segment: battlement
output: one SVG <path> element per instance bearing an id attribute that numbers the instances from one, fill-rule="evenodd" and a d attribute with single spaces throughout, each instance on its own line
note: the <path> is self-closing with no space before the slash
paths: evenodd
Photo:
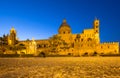
<path id="1" fill-rule="evenodd" d="M 100 43 L 103 44 L 119 44 L 119 42 L 102 42 L 104 43 Z"/>

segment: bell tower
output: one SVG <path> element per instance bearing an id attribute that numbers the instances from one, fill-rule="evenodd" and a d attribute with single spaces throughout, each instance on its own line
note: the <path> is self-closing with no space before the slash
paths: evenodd
<path id="1" fill-rule="evenodd" d="M 100 24 L 98 19 L 96 17 L 93 23 L 93 27 L 95 31 L 95 33 L 99 33 L 99 26 Z"/>
<path id="2" fill-rule="evenodd" d="M 12 27 L 10 31 L 10 33 L 8 39 L 8 44 L 11 45 L 15 45 L 16 43 L 16 30 Z"/>
<path id="3" fill-rule="evenodd" d="M 93 23 L 93 27 L 95 36 L 96 43 L 100 43 L 99 30 L 100 22 L 96 17 Z"/>

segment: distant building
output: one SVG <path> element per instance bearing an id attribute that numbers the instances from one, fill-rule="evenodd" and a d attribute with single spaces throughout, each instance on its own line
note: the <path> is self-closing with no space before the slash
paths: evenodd
<path id="1" fill-rule="evenodd" d="M 16 38 L 17 34 L 16 30 L 12 27 L 12 30 L 11 28 L 10 33 L 8 37 L 8 45 L 15 45 L 17 41 L 17 36 Z"/>
<path id="2" fill-rule="evenodd" d="M 30 54 L 39 55 L 45 53 L 43 54 L 50 55 L 71 55 L 76 56 L 89 55 L 100 54 L 98 55 L 111 54 L 119 54 L 119 42 L 108 42 L 100 43 L 100 39 L 99 34 L 100 34 L 99 29 L 100 23 L 98 19 L 95 19 L 93 22 L 93 27 L 90 29 L 84 29 L 82 33 L 74 34 L 72 34 L 72 30 L 70 26 L 68 25 L 66 20 L 64 19 L 58 30 L 58 34 L 54 35 L 48 39 L 44 40 L 31 40 L 19 41 L 19 44 L 21 44 L 25 45 L 26 49 L 22 50 L 25 54 Z M 8 44 L 11 45 L 15 45 L 17 39 L 16 38 L 16 31 L 13 27 L 10 31 L 10 35 L 8 37 Z M 20 53 L 19 51 L 18 53 Z"/>

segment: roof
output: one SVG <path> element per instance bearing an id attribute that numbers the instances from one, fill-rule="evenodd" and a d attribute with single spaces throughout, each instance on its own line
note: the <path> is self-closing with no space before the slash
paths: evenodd
<path id="1" fill-rule="evenodd" d="M 65 18 L 59 28 L 60 29 L 62 27 L 66 27 L 70 28 L 70 27 L 67 23 L 66 19 Z"/>
<path id="2" fill-rule="evenodd" d="M 16 31 L 14 27 L 13 26 L 10 31 L 12 32 L 13 31 L 17 32 Z"/>

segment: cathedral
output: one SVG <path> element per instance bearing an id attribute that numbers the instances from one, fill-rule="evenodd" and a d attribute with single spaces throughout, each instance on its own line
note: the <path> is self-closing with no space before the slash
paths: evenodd
<path id="1" fill-rule="evenodd" d="M 64 55 L 77 56 L 81 56 L 90 55 L 88 56 L 97 55 L 114 54 L 119 54 L 119 42 L 107 42 L 101 43 L 100 40 L 100 35 L 99 37 L 100 31 L 99 27 L 100 25 L 100 21 L 97 19 L 96 18 L 93 22 L 93 27 L 89 29 L 85 29 L 81 32 L 83 33 L 74 34 L 73 35 L 72 30 L 70 26 L 65 19 L 64 19 L 58 30 L 58 34 L 53 35 L 53 36 L 48 39 L 41 40 L 37 40 L 31 39 L 33 40 L 27 40 L 21 41 L 17 39 L 17 34 L 15 29 L 13 27 L 10 31 L 10 34 L 8 36 L 8 45 L 22 45 L 26 48 L 22 48 L 21 50 L 17 50 L 16 53 L 19 54 L 23 53 L 26 54 L 33 54 L 34 56 L 43 55 L 41 54 L 48 55 Z"/>

